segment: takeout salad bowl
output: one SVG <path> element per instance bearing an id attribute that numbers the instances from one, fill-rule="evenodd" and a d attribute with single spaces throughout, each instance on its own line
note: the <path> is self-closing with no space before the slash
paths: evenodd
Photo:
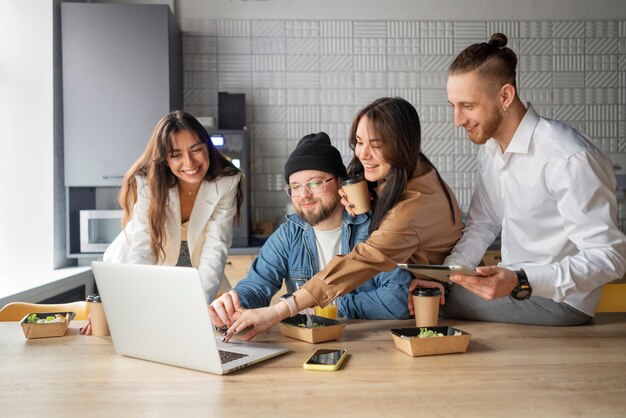
<path id="1" fill-rule="evenodd" d="M 454 353 L 462 353 L 466 351 L 471 339 L 471 334 L 461 330 L 448 326 L 439 326 L 437 327 L 423 327 L 419 328 L 415 327 L 408 328 L 392 329 L 391 332 L 396 348 L 413 357 L 420 356 Z M 418 337 L 421 328 L 425 328 L 436 333 L 440 333 L 444 336 L 422 338 Z"/>
<path id="2" fill-rule="evenodd" d="M 281 321 L 279 325 L 281 334 L 285 336 L 314 344 L 334 340 L 340 338 L 346 325 L 340 321 L 314 315 L 310 315 L 314 325 L 317 324 L 319 325 L 312 328 L 306 328 L 306 315 L 299 314 Z"/>
<path id="3" fill-rule="evenodd" d="M 60 337 L 64 335 L 69 327 L 71 321 L 75 316 L 75 312 L 46 312 L 44 313 L 29 313 L 21 320 L 21 326 L 24 334 L 27 339 L 54 337 Z M 30 315 L 35 315 L 39 318 L 45 318 L 49 316 L 55 316 L 58 314 L 68 319 L 64 322 L 34 323 L 27 322 Z"/>

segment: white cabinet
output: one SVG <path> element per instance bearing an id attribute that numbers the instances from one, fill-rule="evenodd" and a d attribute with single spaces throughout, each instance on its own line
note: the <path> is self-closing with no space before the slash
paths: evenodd
<path id="1" fill-rule="evenodd" d="M 61 3 L 63 97 L 65 185 L 69 187 L 119 186 L 122 177 L 142 152 L 158 120 L 172 110 L 182 108 L 182 74 L 181 33 L 167 5 L 141 5 L 85 3 Z"/>

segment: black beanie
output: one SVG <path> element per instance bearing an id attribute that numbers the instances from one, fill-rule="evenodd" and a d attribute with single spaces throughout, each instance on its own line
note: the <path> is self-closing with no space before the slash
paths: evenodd
<path id="1" fill-rule="evenodd" d="M 347 172 L 340 153 L 331 143 L 329 136 L 324 131 L 319 133 L 306 135 L 300 140 L 286 162 L 284 168 L 285 180 L 288 184 L 290 175 L 296 172 L 306 170 L 317 170 L 330 173 L 339 178 L 347 177 Z"/>

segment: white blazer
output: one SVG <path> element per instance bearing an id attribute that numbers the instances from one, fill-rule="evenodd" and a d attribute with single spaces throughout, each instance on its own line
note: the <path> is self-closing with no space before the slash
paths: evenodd
<path id="1" fill-rule="evenodd" d="M 232 227 L 236 209 L 237 185 L 241 179 L 241 175 L 227 176 L 210 182 L 203 181 L 198 191 L 189 221 L 187 239 L 192 266 L 200 270 L 207 301 L 212 301 L 218 293 L 232 289 L 224 274 L 224 270 L 229 248 L 232 242 Z M 150 191 L 142 177 L 136 175 L 137 187 L 137 201 L 134 206 L 132 219 L 106 250 L 103 256 L 104 262 L 112 262 L 136 264 L 153 264 L 150 235 L 147 217 L 150 200 Z M 179 256 L 181 241 L 181 223 L 180 200 L 177 186 L 170 188 L 168 199 L 169 212 L 166 219 L 166 233 L 164 245 L 165 259 L 157 263 L 164 265 L 176 265 Z"/>

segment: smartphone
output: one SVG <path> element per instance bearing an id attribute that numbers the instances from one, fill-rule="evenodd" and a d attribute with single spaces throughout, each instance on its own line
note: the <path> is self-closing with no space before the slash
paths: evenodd
<path id="1" fill-rule="evenodd" d="M 305 362 L 302 366 L 306 369 L 312 370 L 333 371 L 339 368 L 347 355 L 347 351 L 340 349 L 317 349 Z"/>

